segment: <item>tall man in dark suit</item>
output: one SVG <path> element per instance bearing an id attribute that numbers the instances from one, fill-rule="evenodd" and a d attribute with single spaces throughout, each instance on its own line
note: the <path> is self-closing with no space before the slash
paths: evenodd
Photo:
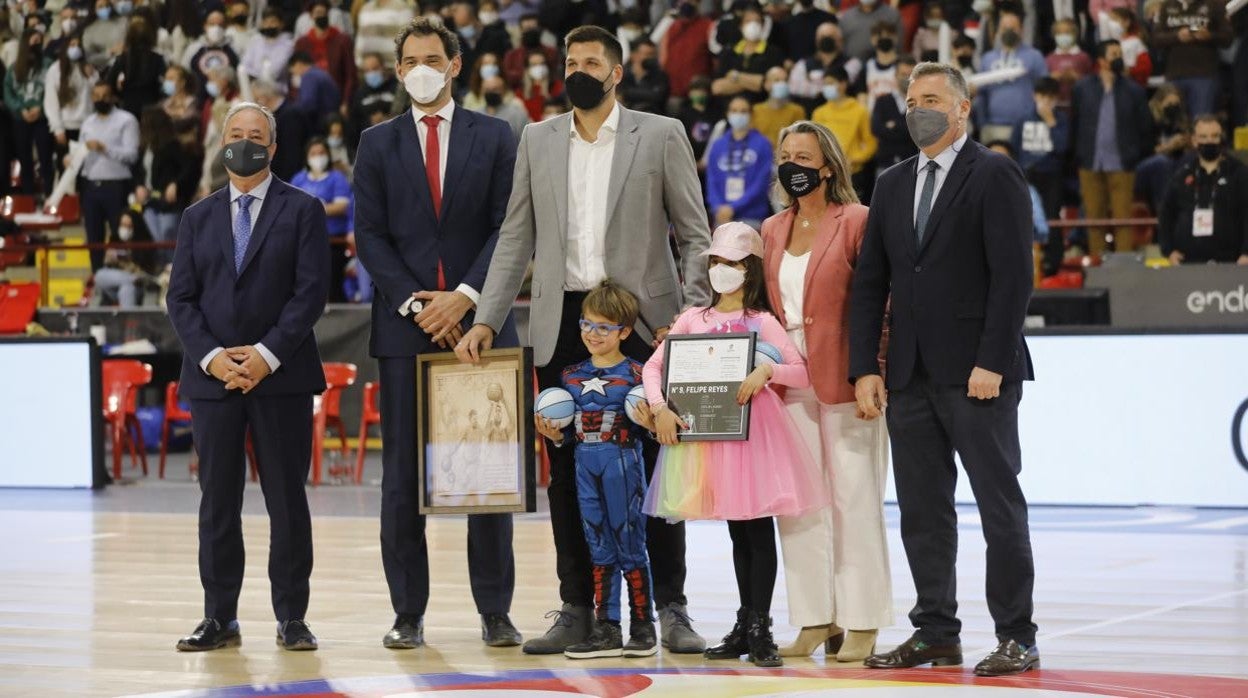
<path id="1" fill-rule="evenodd" d="M 617 104 L 616 90 L 623 77 L 622 48 L 614 35 L 599 27 L 584 26 L 566 35 L 565 87 L 574 111 L 525 129 L 518 150 L 515 185 L 475 322 L 455 350 L 463 361 L 477 361 L 478 352 L 504 337 L 506 318 L 533 259 L 529 331 L 541 388 L 560 386 L 561 370 L 590 356 L 580 336 L 581 305 L 588 291 L 609 278 L 638 297 L 641 315 L 622 351 L 643 363 L 654 350 L 646 340 L 662 341 L 674 316 L 687 304 L 709 304 L 707 269 L 702 253 L 709 244 L 706 213 L 689 141 L 680 122 L 663 116 L 633 111 Z M 551 476 L 548 490 L 562 605 L 546 635 L 527 641 L 524 653 L 555 654 L 588 638 L 592 625 L 592 563 L 580 521 L 572 449 L 555 449 L 550 452 Z M 693 630 L 686 608 L 685 526 L 651 518 L 645 533 L 664 648 L 675 653 L 702 653 L 706 641 Z M 658 449 L 656 444 L 645 452 L 647 478 L 653 470 Z M 679 275 L 670 243 L 674 235 L 684 276 Z"/>
<path id="2" fill-rule="evenodd" d="M 397 620 L 382 642 L 391 649 L 410 649 L 423 644 L 423 618 L 429 598 L 429 570 L 424 517 L 418 514 L 417 443 L 416 355 L 451 349 L 471 323 L 510 195 L 516 145 L 508 123 L 457 107 L 450 96 L 462 63 L 458 37 L 441 25 L 417 18 L 396 38 L 396 72 L 412 99 L 412 108 L 362 134 L 355 167 L 356 239 L 361 261 L 368 268 L 377 289 L 372 306 L 371 354 L 379 359 L 383 446 L 381 537 L 383 564 Z M 508 617 L 514 585 L 511 514 L 469 515 L 468 520 L 469 577 L 487 646 L 517 646 L 521 638 Z M 519 346 L 514 323 L 509 313 L 500 337 L 502 346 Z"/>
<path id="3" fill-rule="evenodd" d="M 921 153 L 882 173 L 875 188 L 879 200 L 901 205 L 872 207 L 853 283 L 850 317 L 850 370 L 861 414 L 869 419 L 878 417 L 892 394 L 887 413 L 904 545 L 916 587 L 917 602 L 909 617 L 917 632 L 894 651 L 868 656 L 867 667 L 894 668 L 962 663 L 955 577 L 957 536 L 955 452 L 960 456 L 977 500 L 987 546 L 987 599 L 1000 645 L 976 666 L 976 674 L 990 676 L 1017 673 L 1038 666 L 1032 596 L 1034 573 L 1025 500 L 1017 478 L 1022 466 L 1016 415 L 1023 381 L 1033 377 L 1022 329 L 1032 286 L 1030 193 L 1015 162 L 967 139 L 970 98 L 960 70 L 944 64 L 922 63 L 914 69 L 907 95 L 907 126 Z M 876 360 L 885 308 L 891 292 L 891 318 L 887 357 L 887 392 Z"/>
<path id="4" fill-rule="evenodd" d="M 278 645 L 290 650 L 314 650 L 318 644 L 305 622 L 313 557 L 310 516 L 305 489 L 311 454 L 313 396 L 326 386 L 313 328 L 326 303 L 329 279 L 329 252 L 324 209 L 320 201 L 274 177 L 268 166 L 276 150 L 274 115 L 256 103 L 243 102 L 229 109 L 223 128 L 223 159 L 231 183 L 186 210 L 180 225 L 167 300 L 168 313 L 184 348 L 180 393 L 190 400 L 195 443 L 200 459 L 199 570 L 205 594 L 205 619 L 176 648 L 185 651 L 211 650 L 240 644 L 237 607 L 244 569 L 241 511 L 245 472 L 244 441 L 249 430 L 254 444 L 262 489 L 270 518 L 270 575 Z"/>

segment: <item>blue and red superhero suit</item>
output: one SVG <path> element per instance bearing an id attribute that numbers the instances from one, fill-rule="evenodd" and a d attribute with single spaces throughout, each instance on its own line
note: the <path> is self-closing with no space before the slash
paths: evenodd
<path id="1" fill-rule="evenodd" d="M 565 441 L 575 437 L 576 480 L 580 513 L 592 561 L 596 616 L 597 620 L 619 623 L 621 616 L 619 597 L 621 577 L 627 585 L 631 620 L 652 621 L 653 607 L 649 566 L 646 548 L 646 517 L 642 512 L 646 483 L 640 438 L 646 431 L 628 421 L 625 410 L 626 396 L 633 387 L 642 384 L 642 364 L 628 358 L 616 365 L 604 368 L 594 366 L 592 358 L 565 368 L 561 383 L 577 404 L 573 423 L 565 431 Z"/>

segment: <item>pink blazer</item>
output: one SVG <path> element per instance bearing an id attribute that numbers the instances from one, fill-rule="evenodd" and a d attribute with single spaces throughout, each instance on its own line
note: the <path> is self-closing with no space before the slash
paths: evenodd
<path id="1" fill-rule="evenodd" d="M 849 346 L 848 328 L 849 300 L 853 273 L 864 236 L 869 208 L 859 204 L 842 205 L 830 203 L 817 225 L 804 287 L 803 309 L 806 317 L 800 320 L 804 327 L 807 352 L 807 364 L 818 400 L 825 404 L 854 402 L 854 391 L 848 380 Z M 765 279 L 769 300 L 775 315 L 785 327 L 789 326 L 779 288 L 779 271 L 795 216 L 794 208 L 790 207 L 766 219 L 763 224 Z"/>

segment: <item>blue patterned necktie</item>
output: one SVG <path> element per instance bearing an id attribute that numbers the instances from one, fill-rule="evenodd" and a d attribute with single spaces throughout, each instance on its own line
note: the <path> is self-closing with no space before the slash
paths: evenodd
<path id="1" fill-rule="evenodd" d="M 254 199 L 251 195 L 244 194 L 239 196 L 237 200 L 239 208 L 237 216 L 235 217 L 233 234 L 234 242 L 234 261 L 236 272 L 240 274 L 251 235 L 252 229 L 249 208 Z"/>
<path id="2" fill-rule="evenodd" d="M 936 161 L 930 159 L 926 166 L 927 174 L 920 197 L 915 223 L 915 231 L 917 242 L 921 245 L 930 213 L 936 180 L 936 173 L 940 166 Z"/>

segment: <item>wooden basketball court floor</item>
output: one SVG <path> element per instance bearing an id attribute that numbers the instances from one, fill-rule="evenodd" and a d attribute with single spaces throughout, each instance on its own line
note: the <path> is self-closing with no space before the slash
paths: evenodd
<path id="1" fill-rule="evenodd" d="M 286 653 L 276 647 L 266 578 L 267 526 L 259 487 L 248 484 L 244 524 L 249 559 L 240 610 L 243 647 L 202 654 L 175 653 L 173 644 L 201 619 L 202 601 L 196 567 L 196 486 L 183 479 L 139 479 L 98 492 L 0 490 L 0 696 L 213 695 L 411 696 L 434 692 L 492 695 L 673 695 L 992 696 L 1009 689 L 1011 695 L 1248 696 L 1248 510 L 1033 507 L 1032 518 L 1041 670 L 1014 679 L 976 680 L 969 669 L 995 644 L 983 596 L 983 548 L 974 507 L 960 508 L 961 542 L 958 578 L 966 667 L 884 673 L 815 658 L 787 661 L 784 670 L 752 670 L 745 662 L 713 662 L 662 653 L 653 658 L 573 662 L 560 657 L 528 657 L 516 649 L 485 649 L 467 583 L 464 518 L 436 518 L 428 525 L 433 583 L 424 648 L 406 652 L 386 651 L 379 642 L 393 620 L 380 562 L 377 482 L 358 487 L 331 484 L 310 490 L 316 556 L 308 621 L 322 644 L 316 653 Z M 723 524 L 702 521 L 688 525 L 687 591 L 696 628 L 711 641 L 728 631 L 737 604 L 728 537 Z M 517 585 L 511 617 L 527 638 L 545 631 L 544 613 L 558 606 L 553 547 L 546 513 L 517 516 L 515 531 Z M 910 634 L 906 614 L 914 594 L 897 531 L 897 511 L 888 512 L 896 623 L 880 633 L 880 647 L 895 645 Z M 779 641 L 792 637 L 781 578 L 773 609 Z M 175 459 L 170 472 L 186 473 Z"/>

